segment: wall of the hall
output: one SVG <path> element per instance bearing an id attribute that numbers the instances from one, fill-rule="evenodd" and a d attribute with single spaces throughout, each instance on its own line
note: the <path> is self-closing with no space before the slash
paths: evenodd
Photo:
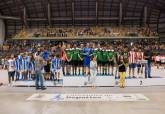
<path id="1" fill-rule="evenodd" d="M 5 38 L 5 24 L 3 20 L 1 18 L 0 21 L 0 45 L 4 42 Z"/>

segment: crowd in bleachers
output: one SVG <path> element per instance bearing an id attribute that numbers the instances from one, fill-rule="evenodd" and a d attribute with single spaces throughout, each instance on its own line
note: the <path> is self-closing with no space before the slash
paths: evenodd
<path id="1" fill-rule="evenodd" d="M 69 37 L 73 38 L 82 37 L 149 37 L 158 36 L 158 33 L 153 31 L 148 27 L 147 26 L 145 27 L 105 27 L 95 26 L 93 27 L 60 27 L 46 28 L 42 28 L 36 29 L 38 28 L 24 29 L 22 30 L 15 35 L 14 38 L 22 38 L 39 37 Z"/>

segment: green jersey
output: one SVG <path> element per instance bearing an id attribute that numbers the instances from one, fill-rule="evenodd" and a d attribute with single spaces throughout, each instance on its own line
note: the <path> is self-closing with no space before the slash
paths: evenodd
<path id="1" fill-rule="evenodd" d="M 83 57 L 84 57 L 82 53 L 82 49 L 79 48 L 79 56 L 80 56 L 78 60 L 81 61 L 83 60 Z M 82 58 L 80 59 L 80 57 Z M 81 60 L 82 59 L 82 60 Z"/>
<path id="2" fill-rule="evenodd" d="M 96 58 L 98 50 L 97 48 L 93 50 L 93 56 L 95 56 Z"/>
<path id="3" fill-rule="evenodd" d="M 113 60 L 114 58 L 114 50 L 109 50 L 108 53 L 108 59 Z"/>
<path id="4" fill-rule="evenodd" d="M 65 49 L 67 59 L 70 60 L 73 53 L 71 49 Z"/>
<path id="5" fill-rule="evenodd" d="M 79 48 L 74 48 L 73 51 L 73 59 L 74 61 L 78 61 L 79 59 L 79 55 L 78 57 L 79 52 Z"/>
<path id="6" fill-rule="evenodd" d="M 97 54 L 97 61 L 102 61 L 102 50 L 100 49 L 98 49 Z"/>
<path id="7" fill-rule="evenodd" d="M 102 60 L 103 62 L 107 62 L 108 60 L 108 51 L 104 50 L 103 52 L 102 50 Z"/>

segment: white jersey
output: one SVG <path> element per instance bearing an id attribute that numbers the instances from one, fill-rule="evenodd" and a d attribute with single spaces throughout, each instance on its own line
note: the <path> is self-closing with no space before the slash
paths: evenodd
<path id="1" fill-rule="evenodd" d="M 9 59 L 8 62 L 8 71 L 10 72 L 15 71 L 15 60 L 13 59 Z"/>

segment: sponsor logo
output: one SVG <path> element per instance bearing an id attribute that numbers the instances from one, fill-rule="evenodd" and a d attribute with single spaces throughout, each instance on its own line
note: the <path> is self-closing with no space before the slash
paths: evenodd
<path id="1" fill-rule="evenodd" d="M 54 101 L 59 101 L 63 100 L 62 96 L 60 95 L 62 94 L 58 94 L 56 95 L 51 99 Z"/>
<path id="2" fill-rule="evenodd" d="M 41 95 L 43 96 L 38 98 L 38 94 L 33 94 L 32 96 L 27 99 L 28 100 L 50 101 L 58 102 L 63 101 L 148 101 L 149 99 L 143 95 L 141 94 L 43 94 Z"/>

